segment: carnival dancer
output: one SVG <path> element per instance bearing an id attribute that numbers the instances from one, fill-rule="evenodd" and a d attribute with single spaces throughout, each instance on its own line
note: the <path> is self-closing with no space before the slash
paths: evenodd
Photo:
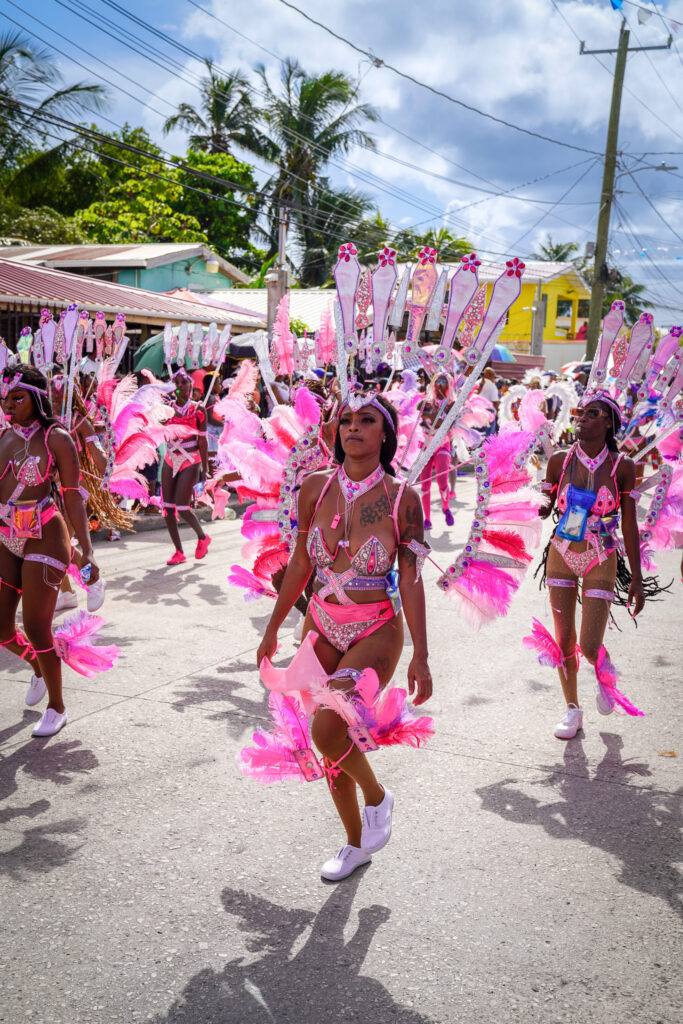
<path id="1" fill-rule="evenodd" d="M 417 493 L 395 479 L 392 461 L 397 447 L 395 410 L 382 396 L 375 394 L 353 394 L 340 407 L 335 448 L 339 468 L 306 476 L 299 492 L 297 538 L 271 618 L 256 656 L 264 680 L 277 671 L 269 664 L 278 646 L 278 630 L 315 571 L 314 590 L 307 615 L 302 646 L 288 670 L 282 687 L 306 692 L 311 684 L 298 667 L 300 658 L 311 657 L 326 683 L 320 687 L 312 725 L 312 738 L 323 756 L 331 795 L 346 834 L 346 843 L 320 870 L 327 880 L 342 880 L 389 843 L 394 797 L 377 779 L 363 749 L 374 749 L 349 738 L 355 734 L 341 705 L 361 706 L 360 682 L 371 669 L 376 686 L 387 687 L 403 649 L 403 609 L 413 642 L 413 655 L 408 670 L 409 689 L 417 706 L 431 697 L 432 683 L 428 662 L 424 593 L 419 571 L 424 557 L 422 511 Z M 423 718 L 402 727 L 405 736 L 386 741 L 417 744 L 431 733 L 431 719 Z M 252 751 L 243 751 L 243 770 L 256 774 L 249 762 Z M 357 786 L 361 790 L 365 808 L 359 808 Z M 398 563 L 398 588 L 392 567 Z"/>
<path id="2" fill-rule="evenodd" d="M 449 528 L 455 523 L 449 504 L 451 494 L 449 479 L 452 458 L 450 437 L 448 435 L 432 456 L 420 475 L 424 528 L 429 531 L 432 527 L 431 516 L 431 490 L 432 476 L 435 474 L 446 524 Z M 428 390 L 428 397 L 422 409 L 422 423 L 427 435 L 437 429 L 454 404 L 450 399 L 451 383 L 449 376 L 445 373 L 440 373 L 434 379 Z"/>
<path id="3" fill-rule="evenodd" d="M 549 589 L 557 648 L 557 668 L 566 704 L 566 712 L 554 730 L 557 738 L 572 739 L 582 726 L 583 711 L 578 694 L 579 653 L 594 667 L 598 683 L 596 694 L 597 711 L 609 715 L 618 703 L 628 714 L 641 714 L 613 685 L 617 677 L 603 643 L 613 601 L 633 606 L 634 619 L 643 609 L 646 592 L 652 593 L 653 580 L 643 581 L 639 535 L 633 491 L 636 484 L 636 469 L 632 460 L 619 453 L 615 438 L 621 424 L 620 406 L 606 390 L 589 391 L 581 400 L 576 423 L 577 442 L 567 451 L 557 452 L 549 459 L 544 487 L 550 502 L 538 513 L 547 519 L 556 503 L 561 517 L 545 553 L 543 579 Z M 582 590 L 581 623 L 577 647 L 575 614 L 579 584 Z M 620 516 L 624 546 L 631 572 L 624 562 L 616 532 Z M 543 627 L 537 621 L 534 628 L 538 638 Z M 534 646 L 530 637 L 527 646 Z"/>
<path id="4" fill-rule="evenodd" d="M 168 566 L 185 563 L 186 559 L 180 537 L 177 514 L 192 528 L 198 538 L 195 553 L 195 559 L 202 559 L 206 556 L 211 540 L 205 533 L 190 504 L 201 470 L 204 481 L 208 480 L 208 452 L 206 436 L 206 413 L 201 404 L 191 401 L 193 382 L 186 370 L 180 369 L 174 376 L 176 387 L 176 398 L 172 403 L 174 414 L 166 425 L 171 427 L 175 425 L 188 428 L 192 431 L 192 435 L 180 440 L 169 441 L 162 470 L 161 484 L 162 494 L 162 509 L 168 531 L 176 551 L 167 562 Z"/>
<path id="5" fill-rule="evenodd" d="M 10 425 L 0 436 L 0 645 L 29 662 L 34 673 L 25 701 L 30 707 L 39 703 L 47 691 L 48 706 L 32 733 L 37 737 L 53 736 L 68 722 L 63 699 L 61 662 L 51 627 L 59 588 L 72 556 L 69 533 L 52 495 L 52 479 L 58 474 L 63 503 L 81 548 L 84 578 L 96 584 L 100 573 L 93 556 L 86 511 L 79 485 L 79 461 L 73 441 L 54 415 L 47 393 L 47 380 L 40 371 L 28 365 L 6 369 L 2 380 L 3 410 Z M 24 632 L 17 627 L 15 618 L 21 596 Z"/>

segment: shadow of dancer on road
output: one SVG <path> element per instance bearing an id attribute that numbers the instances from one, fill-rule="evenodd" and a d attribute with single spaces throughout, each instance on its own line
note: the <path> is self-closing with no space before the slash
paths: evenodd
<path id="1" fill-rule="evenodd" d="M 260 957 L 245 965 L 245 956 L 230 961 L 220 973 L 207 968 L 190 980 L 182 995 L 164 1016 L 155 1018 L 155 1024 L 227 1024 L 234 1021 L 243 1024 L 334 1024 L 340 1022 L 390 1021 L 400 1024 L 431 1024 L 428 1018 L 396 1002 L 380 981 L 360 974 L 376 930 L 390 918 L 389 909 L 378 905 L 360 909 L 356 933 L 345 943 L 344 932 L 363 871 L 334 889 L 318 913 L 281 907 L 259 896 L 239 890 L 225 889 L 221 897 L 226 911 L 239 919 L 239 930 L 248 933 L 246 949 Z M 388 954 L 387 970 L 396 963 Z M 301 945 L 303 935 L 310 927 L 310 932 Z"/>
<path id="2" fill-rule="evenodd" d="M 652 774 L 647 764 L 626 762 L 621 759 L 622 738 L 616 734 L 600 733 L 607 749 L 592 778 L 580 738 L 569 740 L 564 747 L 564 763 L 548 768 L 549 776 L 534 784 L 555 789 L 560 799 L 550 803 L 529 796 L 514 787 L 518 780 L 509 778 L 475 790 L 482 801 L 482 810 L 495 813 L 510 822 L 541 825 L 553 839 L 578 841 L 606 852 L 620 863 L 619 881 L 640 892 L 664 899 L 678 915 L 682 912 L 678 874 L 675 867 L 680 854 L 679 835 L 682 824 L 680 794 L 628 784 L 629 775 L 647 776 Z"/>

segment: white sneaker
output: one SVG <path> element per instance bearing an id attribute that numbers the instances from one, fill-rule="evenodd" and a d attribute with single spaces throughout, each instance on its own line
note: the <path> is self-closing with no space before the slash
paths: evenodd
<path id="1" fill-rule="evenodd" d="M 349 876 L 359 867 L 372 861 L 371 856 L 358 847 L 346 845 L 335 856 L 324 863 L 321 869 L 321 876 L 325 879 L 332 881 L 339 881 Z"/>
<path id="2" fill-rule="evenodd" d="M 97 582 L 91 585 L 87 595 L 87 610 L 92 613 L 96 612 L 103 604 L 105 597 L 105 584 L 104 580 L 101 576 Z"/>
<path id="3" fill-rule="evenodd" d="M 57 734 L 67 723 L 67 715 L 66 710 L 62 713 L 57 713 L 54 709 L 48 708 L 32 731 L 32 736 L 37 737 L 47 737 Z"/>
<path id="4" fill-rule="evenodd" d="M 302 616 L 297 623 L 294 630 L 293 636 L 293 640 L 296 645 L 300 644 L 302 639 L 305 618 Z"/>
<path id="5" fill-rule="evenodd" d="M 569 739 L 573 738 L 582 726 L 582 722 L 583 712 L 581 708 L 573 704 L 569 704 L 563 717 L 556 726 L 554 732 L 555 737 L 565 739 Z"/>
<path id="6" fill-rule="evenodd" d="M 596 705 L 598 712 L 602 715 L 608 715 L 614 712 L 614 706 L 603 694 L 602 689 L 599 684 L 596 687 Z"/>
<path id="7" fill-rule="evenodd" d="M 76 593 L 71 591 L 59 591 L 55 608 L 55 613 L 70 609 L 78 608 L 78 599 Z"/>
<path id="8" fill-rule="evenodd" d="M 361 849 L 367 853 L 375 853 L 384 848 L 390 840 L 392 828 L 392 813 L 394 802 L 392 794 L 385 788 L 385 794 L 381 803 L 376 806 L 365 806 L 363 813 L 363 824 L 361 836 Z"/>
<path id="9" fill-rule="evenodd" d="M 33 674 L 30 685 L 25 698 L 26 705 L 30 707 L 37 705 L 46 694 L 47 690 L 44 679 Z"/>

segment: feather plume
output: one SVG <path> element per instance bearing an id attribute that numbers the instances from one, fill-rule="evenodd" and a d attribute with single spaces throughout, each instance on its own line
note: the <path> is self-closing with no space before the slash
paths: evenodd
<path id="1" fill-rule="evenodd" d="M 246 602 L 264 597 L 276 598 L 277 595 L 275 591 L 267 587 L 254 574 L 236 564 L 231 566 L 230 572 L 227 578 L 231 585 L 243 588 L 246 592 L 244 596 Z"/>
<path id="2" fill-rule="evenodd" d="M 253 566 L 253 570 L 256 576 L 265 581 L 270 581 L 272 577 L 278 570 L 286 567 L 290 556 L 289 550 L 286 545 L 281 545 L 280 547 L 269 550 L 259 555 L 254 561 Z"/>
<path id="3" fill-rule="evenodd" d="M 293 349 L 294 337 L 290 329 L 289 312 L 289 294 L 285 293 L 278 305 L 275 320 L 273 326 L 273 342 L 279 365 L 280 372 L 284 374 L 292 374 L 294 369 L 293 360 Z"/>
<path id="4" fill-rule="evenodd" d="M 518 532 L 506 529 L 487 529 L 482 532 L 483 543 L 482 548 L 486 549 L 487 547 L 520 561 L 530 562 L 533 558 L 527 551 L 524 540 Z"/>
<path id="5" fill-rule="evenodd" d="M 532 633 L 522 639 L 523 645 L 537 654 L 539 664 L 548 667 L 555 668 L 562 667 L 566 677 L 565 658 L 561 649 L 555 639 L 541 622 L 536 618 L 532 618 Z"/>
<path id="6" fill-rule="evenodd" d="M 271 692 L 269 699 L 269 708 L 276 725 L 272 733 L 260 728 L 253 735 L 254 747 L 245 747 L 237 756 L 237 762 L 241 771 L 263 784 L 292 779 L 302 780 L 303 776 L 293 751 L 310 748 L 310 737 L 307 718 L 300 705 L 295 699 L 278 692 Z M 322 769 L 313 755 L 321 776 L 323 775 Z"/>
<path id="7" fill-rule="evenodd" d="M 279 536 L 279 528 L 276 521 L 270 518 L 260 519 L 255 518 L 255 515 L 267 511 L 275 511 L 277 508 L 277 504 L 274 500 L 269 503 L 264 502 L 251 505 L 246 509 L 241 521 L 241 532 L 244 537 L 248 539 L 253 539 L 259 537 L 264 537 Z"/>
<path id="8" fill-rule="evenodd" d="M 233 401 L 239 401 L 242 405 L 246 405 L 247 398 L 252 397 L 257 385 L 258 375 L 258 369 L 252 360 L 245 359 L 241 362 L 237 373 L 234 378 L 229 390 L 229 398 Z"/>
<path id="9" fill-rule="evenodd" d="M 294 406 L 295 413 L 299 419 L 302 426 L 302 430 L 309 426 L 316 426 L 320 423 L 321 415 L 321 407 L 319 403 L 305 386 L 303 386 L 297 389 Z"/>
<path id="10" fill-rule="evenodd" d="M 595 668 L 596 676 L 602 696 L 612 707 L 614 711 L 632 716 L 642 716 L 645 714 L 637 708 L 615 685 L 620 679 L 619 674 L 610 659 L 604 646 L 602 644 L 597 655 Z"/>
<path id="11" fill-rule="evenodd" d="M 315 345 L 318 364 L 324 366 L 336 362 L 336 336 L 333 321 L 331 306 L 329 303 L 328 306 L 322 313 L 319 330 L 316 339 Z"/>
<path id="12" fill-rule="evenodd" d="M 366 669 L 357 682 L 354 691 L 363 722 L 369 730 L 373 738 L 379 746 L 398 745 L 398 744 L 418 747 L 434 735 L 433 719 L 427 716 L 416 717 L 407 704 L 407 691 L 397 687 L 388 687 L 380 691 L 377 673 L 372 669 Z"/>
<path id="13" fill-rule="evenodd" d="M 72 669 L 82 675 L 92 677 L 101 671 L 106 671 L 113 667 L 120 654 L 119 648 L 114 645 L 98 647 L 87 640 L 95 640 L 97 634 L 104 623 L 103 618 L 81 610 L 67 617 L 54 632 L 55 654 Z"/>
<path id="14" fill-rule="evenodd" d="M 539 389 L 535 390 L 528 389 L 522 399 L 519 408 L 519 421 L 523 430 L 533 433 L 541 426 L 548 421 L 540 406 L 545 404 L 545 396 L 543 391 Z"/>

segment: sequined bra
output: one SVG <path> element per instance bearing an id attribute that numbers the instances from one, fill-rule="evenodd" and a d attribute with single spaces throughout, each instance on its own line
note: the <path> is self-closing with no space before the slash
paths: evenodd
<path id="1" fill-rule="evenodd" d="M 33 487 L 45 482 L 50 477 L 53 459 L 47 443 L 48 430 L 44 432 L 45 443 L 48 456 L 46 469 L 43 475 L 40 471 L 40 456 L 29 455 L 17 465 L 16 460 L 9 460 L 3 472 L 0 476 L 0 481 L 4 479 L 7 473 L 11 469 L 17 483 L 22 485 L 22 489 L 28 487 Z"/>
<path id="2" fill-rule="evenodd" d="M 340 542 L 334 554 L 328 548 L 320 526 L 315 526 L 310 530 L 307 542 L 307 550 L 312 563 L 317 569 L 317 579 L 324 585 L 318 595 L 323 600 L 332 594 L 343 605 L 355 603 L 346 595 L 345 590 L 386 590 L 391 583 L 389 576 L 396 552 L 388 552 L 383 543 L 374 535 L 365 540 L 354 555 L 350 554 L 344 542 Z M 400 537 L 397 519 L 398 509 L 405 484 L 401 484 L 391 513 L 397 545 Z M 349 568 L 342 572 L 336 572 L 332 570 L 339 548 L 345 551 L 349 560 Z M 313 513 L 314 517 L 331 483 L 336 477 L 336 473 L 327 482 L 321 493 Z"/>

